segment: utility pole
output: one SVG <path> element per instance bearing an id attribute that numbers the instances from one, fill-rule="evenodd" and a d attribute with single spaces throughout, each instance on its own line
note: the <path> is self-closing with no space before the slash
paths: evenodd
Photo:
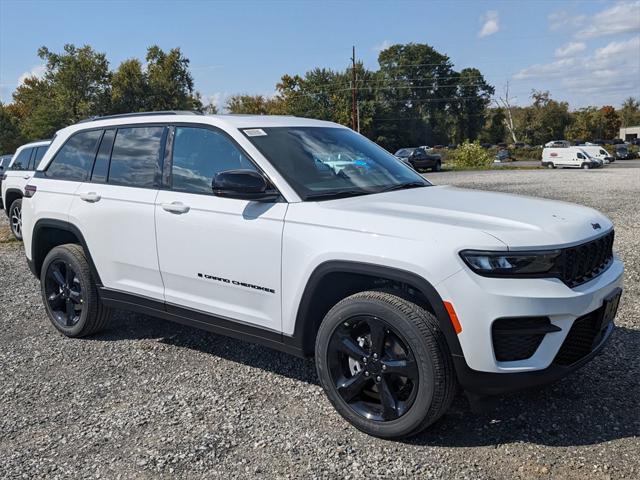
<path id="1" fill-rule="evenodd" d="M 358 127 L 357 123 L 357 93 L 356 78 L 356 74 L 355 45 L 352 48 L 352 101 L 352 129 L 356 132 Z"/>

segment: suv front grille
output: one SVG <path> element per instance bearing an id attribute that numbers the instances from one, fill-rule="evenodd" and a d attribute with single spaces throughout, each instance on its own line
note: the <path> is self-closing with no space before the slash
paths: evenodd
<path id="1" fill-rule="evenodd" d="M 601 274 L 611 263 L 613 259 L 613 254 L 614 230 L 594 240 L 577 246 L 564 249 L 560 258 L 561 266 L 561 280 L 571 288 L 580 285 L 589 281 Z"/>
<path id="2" fill-rule="evenodd" d="M 575 320 L 567 336 L 555 358 L 554 363 L 567 366 L 572 364 L 578 361 L 590 353 L 597 344 L 602 333 L 602 323 L 603 307 L 598 309 Z"/>

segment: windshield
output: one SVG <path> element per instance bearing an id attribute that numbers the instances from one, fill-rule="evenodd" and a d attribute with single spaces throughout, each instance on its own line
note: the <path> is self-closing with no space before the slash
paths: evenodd
<path id="1" fill-rule="evenodd" d="M 412 154 L 413 150 L 413 149 L 406 148 L 398 150 L 395 154 L 395 156 L 400 157 L 404 157 L 402 158 L 408 157 Z"/>
<path id="2" fill-rule="evenodd" d="M 243 130 L 246 136 L 272 164 L 304 200 L 368 194 L 397 189 L 430 186 L 428 182 L 416 172 L 382 148 L 351 130 L 343 128 L 321 127 L 276 127 L 272 128 L 252 129 Z"/>

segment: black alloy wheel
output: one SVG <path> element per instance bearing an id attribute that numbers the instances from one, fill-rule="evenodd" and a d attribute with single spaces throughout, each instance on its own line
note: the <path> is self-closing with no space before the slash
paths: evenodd
<path id="1" fill-rule="evenodd" d="M 69 328 L 75 326 L 80 320 L 84 306 L 82 283 L 71 265 L 63 260 L 59 259 L 52 262 L 48 266 L 45 275 L 44 292 L 51 314 L 53 320 L 60 326 L 64 328 Z"/>
<path id="2" fill-rule="evenodd" d="M 419 373 L 414 356 L 403 337 L 382 319 L 373 316 L 363 315 L 347 319 L 334 330 L 329 345 L 327 363 L 337 392 L 353 411 L 368 420 L 381 421 L 395 420 L 408 411 L 416 397 Z"/>

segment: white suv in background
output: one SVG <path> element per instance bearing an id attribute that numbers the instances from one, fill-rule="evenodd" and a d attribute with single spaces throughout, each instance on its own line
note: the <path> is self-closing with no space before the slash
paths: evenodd
<path id="1" fill-rule="evenodd" d="M 51 142 L 50 140 L 27 143 L 17 149 L 11 161 L 3 170 L 2 177 L 2 181 L 0 185 L 1 193 L 2 205 L 9 219 L 12 233 L 18 240 L 22 240 L 21 208 L 24 188 L 28 181 L 33 175 L 37 165 L 43 157 Z"/>
<path id="2" fill-rule="evenodd" d="M 258 343 L 301 356 L 314 356 L 321 384 L 338 412 L 356 427 L 373 435 L 390 438 L 415 434 L 437 420 L 448 409 L 458 385 L 475 395 L 494 394 L 551 382 L 581 366 L 599 352 L 610 336 L 622 287 L 623 265 L 612 250 L 614 235 L 612 222 L 596 210 L 565 203 L 434 185 L 365 137 L 334 123 L 291 117 L 265 116 L 207 116 L 179 113 L 160 112 L 99 118 L 60 130 L 25 191 L 23 210 L 24 247 L 31 270 L 40 279 L 43 302 L 53 325 L 70 338 L 91 335 L 104 327 L 112 307 L 125 308 Z"/>

